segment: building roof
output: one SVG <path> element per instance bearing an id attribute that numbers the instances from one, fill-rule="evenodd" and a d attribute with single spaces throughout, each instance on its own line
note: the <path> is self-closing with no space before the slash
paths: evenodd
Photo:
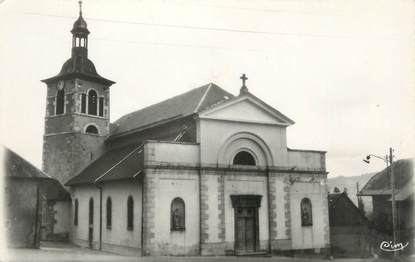
<path id="1" fill-rule="evenodd" d="M 180 141 L 187 132 L 192 132 L 192 128 L 184 125 L 170 125 L 175 120 L 182 120 L 195 114 L 197 114 L 216 106 L 224 104 L 238 98 L 212 83 L 193 89 L 187 92 L 126 115 L 122 117 L 110 125 L 111 133 L 108 139 L 111 140 L 133 134 L 135 135 L 141 131 L 145 132 L 151 130 L 147 135 L 139 135 L 125 145 L 119 145 L 115 148 L 109 150 L 89 165 L 74 177 L 64 184 L 68 186 L 134 178 L 143 168 L 143 159 L 138 155 L 129 155 L 133 152 L 146 140 Z M 294 122 L 279 112 L 273 109 L 283 119 L 289 123 Z M 161 132 L 154 129 L 159 127 L 166 132 Z M 255 97 L 248 93 L 244 94 Z"/>
<path id="2" fill-rule="evenodd" d="M 6 177 L 21 178 L 44 179 L 52 179 L 51 177 L 47 176 L 44 172 L 37 168 L 26 160 L 21 157 L 16 153 L 8 148 L 4 148 L 5 156 L 5 173 Z"/>
<path id="3" fill-rule="evenodd" d="M 41 186 L 44 190 L 44 192 L 49 200 L 54 199 L 56 200 L 61 199 L 68 199 L 70 198 L 69 194 L 63 187 L 58 180 L 52 178 L 13 151 L 5 147 L 4 148 L 4 163 L 5 177 L 12 179 L 28 179 L 35 180 L 39 181 Z"/>
<path id="4" fill-rule="evenodd" d="M 82 16 L 82 12 L 80 12 L 80 14 L 78 18 L 74 23 L 73 25 L 73 29 L 70 31 L 73 33 L 77 33 L 77 32 L 81 33 L 88 34 L 90 33 L 88 29 L 87 28 L 87 24 L 85 20 L 84 20 Z"/>
<path id="5" fill-rule="evenodd" d="M 138 152 L 138 148 L 142 146 L 139 144 L 131 144 L 126 146 L 116 148 L 106 152 L 100 157 L 85 168 L 77 175 L 65 183 L 65 185 L 70 186 L 82 184 L 89 184 L 97 182 L 101 182 L 110 181 L 133 178 L 143 167 L 143 154 Z"/>
<path id="6" fill-rule="evenodd" d="M 336 212 L 336 207 L 341 200 L 345 201 L 343 207 L 348 207 L 349 210 L 342 210 L 347 213 L 354 211 L 362 222 L 366 222 L 368 221 L 366 217 L 362 211 L 358 208 L 348 196 L 346 192 L 341 192 L 343 193 L 334 193 L 328 194 L 328 198 L 329 214 L 332 215 Z M 339 213 L 340 217 L 345 213 Z M 333 223 L 334 218 L 330 219 L 332 223 Z M 348 214 L 349 216 L 350 218 L 350 214 Z"/>
<path id="7" fill-rule="evenodd" d="M 87 45 L 81 46 L 76 46 L 72 45 L 72 53 L 71 57 L 64 63 L 60 71 L 56 76 L 42 80 L 42 82 L 48 83 L 57 81 L 61 80 L 65 80 L 77 78 L 88 80 L 101 83 L 105 85 L 109 86 L 116 83 L 99 75 L 96 70 L 95 66 L 92 61 L 88 59 L 88 55 Z M 71 32 L 74 37 L 82 36 L 86 39 L 89 33 L 86 22 L 83 18 L 81 8 L 80 10 L 79 17 L 74 23 Z"/>
<path id="8" fill-rule="evenodd" d="M 401 196 L 400 197 L 412 195 L 414 191 L 412 186 L 414 169 L 413 163 L 413 159 L 400 159 L 402 160 L 395 161 L 392 166 L 394 172 L 395 182 L 395 186 L 396 194 Z M 376 195 L 391 195 L 390 172 L 390 166 L 380 172 L 376 173 L 366 184 L 359 193 L 359 195 L 371 196 Z M 408 189 L 406 186 L 408 184 L 412 185 Z"/>
<path id="9" fill-rule="evenodd" d="M 199 112 L 206 108 L 224 101 L 233 97 L 233 95 L 214 84 L 212 83 L 191 90 L 187 92 L 134 112 L 133 112 L 122 117 L 113 123 L 112 127 L 111 137 L 115 137 L 133 132 L 172 120 L 185 117 Z"/>
<path id="10" fill-rule="evenodd" d="M 84 56 L 73 56 L 65 62 L 62 67 L 60 71 L 56 76 L 46 79 L 42 80 L 42 82 L 47 83 L 63 80 L 78 78 L 97 82 L 102 83 L 109 86 L 116 83 L 103 77 L 98 74 L 96 70 L 95 66 L 91 60 Z"/>

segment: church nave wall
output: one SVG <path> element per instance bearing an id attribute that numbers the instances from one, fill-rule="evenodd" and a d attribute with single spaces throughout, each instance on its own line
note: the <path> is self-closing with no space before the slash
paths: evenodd
<path id="1" fill-rule="evenodd" d="M 141 224 L 142 186 L 141 182 L 119 181 L 121 182 L 113 182 L 102 185 L 102 236 L 101 249 L 103 250 L 120 253 L 137 255 L 141 253 Z M 89 247 L 89 211 L 90 199 L 93 198 L 93 224 L 91 228 L 93 232 L 92 245 L 94 249 L 100 249 L 100 192 L 98 187 L 86 185 L 74 187 L 72 194 L 72 218 L 70 219 L 72 227 L 72 242 L 80 246 Z M 133 228 L 127 228 L 127 201 L 130 195 L 133 200 Z M 111 197 L 111 225 L 107 227 L 107 199 Z M 78 225 L 74 225 L 75 207 L 75 200 L 78 200 Z"/>
<path id="2" fill-rule="evenodd" d="M 142 197 L 142 182 L 140 179 L 139 182 L 123 181 L 107 183 L 102 185 L 102 199 L 103 203 L 102 214 L 102 250 L 119 252 L 120 250 L 124 253 L 135 254 L 141 254 L 141 245 Z M 127 223 L 127 199 L 131 196 L 133 200 L 133 227 L 128 230 Z M 111 201 L 111 208 L 112 210 L 111 225 L 108 225 L 107 220 L 107 202 L 110 197 Z"/>
<path id="3" fill-rule="evenodd" d="M 291 229 L 292 249 L 315 249 L 326 248 L 329 244 L 328 212 L 327 199 L 327 188 L 325 182 L 325 178 L 317 179 L 315 181 L 311 181 L 312 176 L 308 176 L 303 179 L 294 181 L 290 187 L 289 195 L 290 201 Z M 303 216 L 301 203 L 304 198 L 311 200 L 311 225 L 302 225 Z"/>
<path id="4" fill-rule="evenodd" d="M 88 239 L 89 229 L 89 205 L 91 198 L 93 201 L 93 220 L 92 231 L 93 229 L 92 245 L 94 249 L 99 249 L 99 189 L 93 186 L 86 185 L 84 186 L 78 186 L 74 188 L 71 194 L 72 200 L 72 217 L 71 221 L 72 229 L 72 234 L 71 239 L 74 244 L 84 247 L 88 247 L 89 245 Z M 76 199 L 78 202 L 78 222 L 75 226 L 75 203 Z"/>
<path id="5" fill-rule="evenodd" d="M 197 170 L 169 169 L 145 169 L 146 179 L 153 181 L 148 186 L 153 188 L 146 187 L 145 194 L 154 190 L 151 209 L 152 216 L 146 216 L 145 226 L 150 226 L 150 231 L 145 236 L 146 255 L 199 255 L 199 205 L 198 174 Z M 175 210 L 171 202 L 178 198 L 184 202 L 184 221 L 182 216 L 175 215 Z M 184 227 L 180 228 L 174 228 L 175 219 L 179 220 L 184 222 Z"/>

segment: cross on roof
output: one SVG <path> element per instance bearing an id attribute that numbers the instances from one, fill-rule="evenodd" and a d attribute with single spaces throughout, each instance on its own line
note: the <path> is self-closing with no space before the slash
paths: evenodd
<path id="1" fill-rule="evenodd" d="M 241 95 L 248 92 L 248 88 L 246 86 L 246 81 L 248 78 L 247 79 L 246 74 L 241 74 L 243 75 L 239 78 L 242 80 L 242 87 L 240 89 L 240 95 Z"/>
<path id="2" fill-rule="evenodd" d="M 243 75 L 239 78 L 242 80 L 242 87 L 246 87 L 246 80 L 248 79 L 245 74 L 241 74 Z"/>

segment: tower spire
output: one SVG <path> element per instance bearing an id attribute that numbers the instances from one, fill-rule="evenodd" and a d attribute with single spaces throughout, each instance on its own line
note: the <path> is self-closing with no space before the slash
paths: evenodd
<path id="1" fill-rule="evenodd" d="M 75 21 L 72 29 L 71 32 L 73 36 L 72 45 L 72 56 L 80 56 L 87 57 L 88 41 L 88 37 L 89 31 L 87 28 L 87 24 L 83 17 L 82 16 L 82 0 L 78 0 L 79 8 L 79 16 L 77 20 Z"/>
<path id="2" fill-rule="evenodd" d="M 79 16 L 82 17 L 82 0 L 78 1 L 79 5 Z"/>

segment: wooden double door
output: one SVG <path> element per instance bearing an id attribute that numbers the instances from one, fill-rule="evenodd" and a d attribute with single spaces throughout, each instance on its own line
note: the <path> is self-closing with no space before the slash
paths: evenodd
<path id="1" fill-rule="evenodd" d="M 258 242 L 258 208 L 254 207 L 237 207 L 235 210 L 235 248 L 237 253 L 251 252 L 255 252 L 257 250 Z"/>

